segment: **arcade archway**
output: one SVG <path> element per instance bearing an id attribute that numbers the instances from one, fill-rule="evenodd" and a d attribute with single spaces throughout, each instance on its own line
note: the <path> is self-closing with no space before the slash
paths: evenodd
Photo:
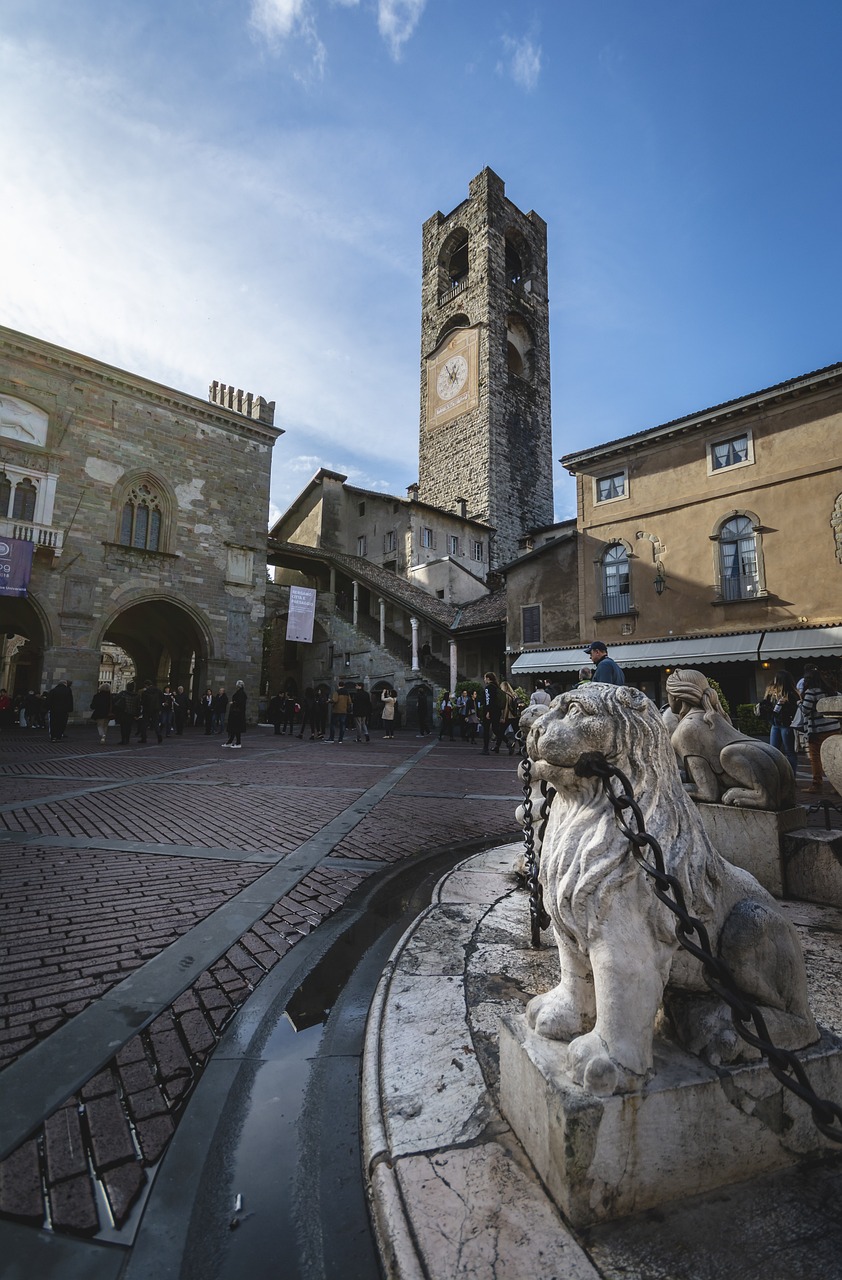
<path id="1" fill-rule="evenodd" d="M 208 680 L 209 639 L 196 618 L 185 608 L 172 601 L 164 599 L 151 599 L 131 604 L 109 621 L 100 639 L 100 644 L 108 643 L 117 646 L 130 656 L 139 682 L 149 679 L 161 686 L 169 684 L 175 687 L 182 684 L 191 697 L 200 696 Z"/>
<path id="2" fill-rule="evenodd" d="M 46 625 L 39 612 L 28 598 L 4 597 L 0 601 L 0 687 L 7 689 L 13 698 L 24 695 L 31 690 L 38 693 L 42 688 L 44 654 L 50 643 Z"/>

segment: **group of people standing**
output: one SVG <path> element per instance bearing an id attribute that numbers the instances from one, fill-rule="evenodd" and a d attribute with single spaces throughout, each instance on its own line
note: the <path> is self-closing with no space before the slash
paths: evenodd
<path id="1" fill-rule="evenodd" d="M 797 749 L 799 732 L 805 737 L 812 781 L 807 791 L 821 794 L 824 776 L 821 760 L 821 744 L 829 737 L 841 731 L 839 717 L 829 717 L 819 712 L 818 703 L 823 698 L 834 696 L 837 692 L 836 684 L 829 675 L 820 671 L 815 664 L 807 664 L 802 679 L 796 681 L 786 668 L 778 672 L 766 689 L 764 698 L 758 707 L 761 717 L 770 724 L 770 744 L 785 754 L 793 770 L 797 774 Z"/>

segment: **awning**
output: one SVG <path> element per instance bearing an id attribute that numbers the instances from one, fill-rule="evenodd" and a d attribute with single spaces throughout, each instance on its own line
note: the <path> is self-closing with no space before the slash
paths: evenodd
<path id="1" fill-rule="evenodd" d="M 773 662 L 787 658 L 796 658 L 805 659 L 823 656 L 842 656 L 842 625 L 822 628 L 809 628 L 781 631 L 768 631 L 764 635 L 760 651 L 760 660 Z"/>
<path id="2" fill-rule="evenodd" d="M 754 662 L 759 660 L 758 652 L 763 633 L 755 632 L 721 636 L 701 636 L 650 641 L 633 644 L 613 644 L 609 646 L 609 654 L 623 669 L 701 665 L 726 662 L 743 661 Z M 521 654 L 512 665 L 512 674 L 540 674 L 572 672 L 589 663 L 589 655 L 580 647 L 569 649 L 539 652 L 535 651 Z"/>

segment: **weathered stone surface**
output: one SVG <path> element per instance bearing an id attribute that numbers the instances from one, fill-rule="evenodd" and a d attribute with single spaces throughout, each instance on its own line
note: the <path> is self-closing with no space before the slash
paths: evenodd
<path id="1" fill-rule="evenodd" d="M 787 835 L 784 840 L 784 861 L 787 892 L 793 898 L 835 906 L 842 907 L 842 833 L 838 829 L 829 831 L 811 829 L 807 831 L 803 830 Z"/>
<path id="2" fill-rule="evenodd" d="M 731 864 L 742 868 L 752 874 L 766 890 L 778 898 L 784 896 L 786 885 L 783 858 L 783 838 L 786 833 L 806 825 L 806 814 L 800 806 L 778 812 L 706 803 L 698 804 L 699 815 L 712 845 Z"/>
<path id="3" fill-rule="evenodd" d="M 507 1017 L 501 1021 L 500 1058 L 500 1105 L 541 1178 L 566 1217 L 576 1226 L 630 1214 L 673 1200 L 746 1179 L 837 1149 L 814 1126 L 809 1109 L 779 1084 L 763 1061 L 715 1070 L 667 1042 L 657 1043 L 657 1070 L 652 1080 L 638 1091 L 608 1098 L 597 1097 L 570 1081 L 563 1049 L 530 1031 L 524 1017 Z M 799 1054 L 817 1094 L 831 1098 L 842 1097 L 842 1042 L 826 1035 L 820 1044 Z"/>
<path id="4" fill-rule="evenodd" d="M 24 1144 L 0 1163 L 0 1213 L 34 1224 L 40 1224 L 44 1217 L 44 1206 L 41 1183 L 40 1165 L 36 1140 L 32 1139 Z"/>

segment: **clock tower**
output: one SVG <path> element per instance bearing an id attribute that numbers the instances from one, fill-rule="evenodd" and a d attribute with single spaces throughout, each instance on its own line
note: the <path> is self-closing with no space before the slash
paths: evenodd
<path id="1" fill-rule="evenodd" d="M 487 167 L 469 184 L 469 197 L 446 216 L 436 212 L 423 227 L 421 393 L 419 470 L 419 500 L 456 512 L 465 501 L 468 515 L 490 524 L 497 530 L 491 549 L 491 568 L 515 558 L 522 533 L 553 522 L 546 224 L 535 212 L 523 213 L 506 197 L 503 181 Z"/>

